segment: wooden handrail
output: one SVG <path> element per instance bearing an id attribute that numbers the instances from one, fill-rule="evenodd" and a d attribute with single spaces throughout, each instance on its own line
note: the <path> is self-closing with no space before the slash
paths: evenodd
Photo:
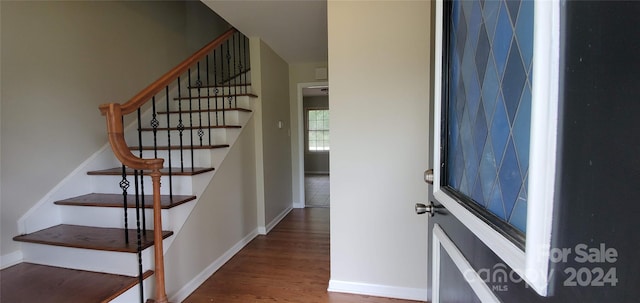
<path id="1" fill-rule="evenodd" d="M 163 166 L 164 159 L 159 158 L 145 159 L 137 157 L 131 153 L 131 150 L 125 141 L 122 117 L 121 105 L 116 103 L 102 104 L 100 107 L 101 114 L 106 116 L 107 122 L 107 132 L 110 145 L 117 159 L 125 165 L 138 170 L 160 170 Z"/>
<path id="2" fill-rule="evenodd" d="M 234 28 L 231 28 L 214 40 L 206 45 L 195 53 L 168 72 L 146 88 L 141 91 L 128 101 L 121 106 L 122 113 L 125 115 L 131 113 L 139 108 L 161 90 L 185 72 L 195 63 L 204 57 L 208 53 L 220 45 L 235 33 L 238 31 Z"/>
<path id="3" fill-rule="evenodd" d="M 236 28 L 231 28 L 196 52 L 136 95 L 124 104 L 114 103 L 101 104 L 99 108 L 103 116 L 106 116 L 108 138 L 111 147 L 117 159 L 124 165 L 137 170 L 151 170 L 153 189 L 154 235 L 156 297 L 154 303 L 168 303 L 165 287 L 164 274 L 163 244 L 161 214 L 160 184 L 161 170 L 165 159 L 157 158 L 146 159 L 135 156 L 126 142 L 124 134 L 123 116 L 132 113 L 137 110 L 163 89 L 185 72 L 193 65 L 203 58 L 210 52 L 218 47 L 230 37 L 237 32 Z"/>

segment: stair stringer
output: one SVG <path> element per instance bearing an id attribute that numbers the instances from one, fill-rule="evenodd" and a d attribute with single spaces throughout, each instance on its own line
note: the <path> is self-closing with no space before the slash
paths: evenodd
<path id="1" fill-rule="evenodd" d="M 96 179 L 105 176 L 88 176 L 88 172 L 121 165 L 114 155 L 108 143 L 99 150 L 82 163 L 51 190 L 33 207 L 18 220 L 20 234 L 31 233 L 60 224 L 73 224 L 102 227 L 114 227 L 123 228 L 121 209 L 102 207 L 87 207 L 55 205 L 55 201 L 94 192 L 96 187 Z M 172 230 L 176 235 L 199 200 L 200 195 L 211 181 L 216 172 L 215 170 L 208 173 L 192 176 L 181 176 L 177 178 L 188 178 L 191 189 L 189 194 L 196 195 L 197 199 L 170 209 L 162 211 L 163 225 L 163 230 Z M 37 248 L 47 249 L 45 245 L 22 245 L 22 259 L 15 262 L 27 261 L 54 266 L 65 265 L 50 261 L 41 260 L 42 253 L 29 251 Z M 238 114 L 238 124 L 242 128 L 234 129 L 227 129 L 226 142 L 232 147 L 252 115 L 251 111 Z M 222 163 L 230 148 L 210 150 L 210 163 L 216 167 Z M 120 213 L 118 221 L 105 224 L 93 219 L 98 214 L 102 218 L 102 211 L 108 213 L 119 212 Z M 137 120 L 130 123 L 125 129 L 125 133 L 137 132 Z M 170 247 L 175 235 L 164 240 L 164 252 Z M 129 212 L 129 228 L 135 227 L 135 214 Z M 152 228 L 152 211 L 147 209 L 148 227 Z M 90 215 L 84 218 L 88 222 L 81 222 L 83 217 L 75 216 L 72 212 L 78 212 Z M 75 266 L 70 268 L 92 270 L 99 269 L 91 266 Z M 141 117 L 151 117 L 151 109 L 148 109 Z M 118 270 L 109 270 L 110 273 L 129 274 Z M 168 182 L 164 182 L 161 186 L 166 189 Z M 73 209 L 70 214 L 65 214 L 69 209 Z M 64 249 L 77 250 L 73 248 L 61 248 Z M 80 208 L 88 209 L 83 212 Z M 31 257 L 38 255 L 38 259 Z M 113 186 L 117 187 L 116 181 Z"/>
<path id="2" fill-rule="evenodd" d="M 23 234 L 30 233 L 57 225 L 63 223 L 62 219 L 61 210 L 54 202 L 60 200 L 89 193 L 94 189 L 93 180 L 88 176 L 88 172 L 107 168 L 120 166 L 121 164 L 116 158 L 108 142 L 97 151 L 80 164 L 79 166 L 66 176 L 39 200 L 34 206 L 18 219 L 18 230 L 19 234 Z M 137 128 L 137 119 L 130 122 L 126 125 L 124 130 L 125 134 L 134 132 Z M 142 117 L 151 117 L 152 108 L 150 106 L 143 112 Z M 170 96 L 177 89 L 173 87 L 170 91 Z M 166 100 L 161 97 L 160 101 Z"/>
<path id="3" fill-rule="evenodd" d="M 212 181 L 213 183 L 217 170 L 203 174 L 192 176 L 192 195 L 196 196 L 195 200 L 189 202 L 173 208 L 168 211 L 166 218 L 163 216 L 163 228 L 174 231 L 174 235 L 166 239 L 163 243 L 164 253 L 169 249 L 187 220 L 194 208 L 200 203 L 202 195 Z M 211 162 L 214 168 L 220 167 L 222 163 L 246 127 L 247 122 L 251 119 L 253 113 L 245 113 L 240 115 L 238 123 L 243 127 L 236 129 L 227 129 L 227 143 L 231 147 L 211 151 Z"/>

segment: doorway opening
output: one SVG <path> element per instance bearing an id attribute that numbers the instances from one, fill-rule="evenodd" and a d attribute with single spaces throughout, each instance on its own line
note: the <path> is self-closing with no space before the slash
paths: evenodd
<path id="1" fill-rule="evenodd" d="M 330 207 L 330 189 L 329 185 L 330 177 L 329 173 L 330 141 L 330 129 L 329 92 L 328 84 L 307 86 L 302 89 L 302 119 L 303 135 L 301 138 L 303 142 L 302 146 L 304 150 L 303 155 L 304 201 L 305 207 Z"/>

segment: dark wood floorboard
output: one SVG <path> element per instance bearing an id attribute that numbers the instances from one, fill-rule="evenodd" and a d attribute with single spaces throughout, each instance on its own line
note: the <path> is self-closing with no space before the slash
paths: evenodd
<path id="1" fill-rule="evenodd" d="M 28 234 L 14 237 L 14 241 L 69 247 L 99 250 L 123 252 L 133 253 L 137 252 L 137 234 L 135 229 L 128 229 L 129 239 L 129 243 L 125 243 L 124 229 L 114 228 L 106 228 L 83 226 L 62 224 Z M 153 230 L 148 230 L 143 234 L 141 246 L 145 249 L 153 245 Z M 163 239 L 173 235 L 173 231 L 163 231 Z"/>
<path id="2" fill-rule="evenodd" d="M 53 202 L 57 205 L 82 206 L 107 207 L 112 207 L 123 208 L 123 194 L 109 194 L 93 193 L 91 194 L 84 195 Z M 161 205 L 162 209 L 168 209 L 193 200 L 197 197 L 196 196 L 178 195 L 174 195 L 172 200 L 169 195 L 161 195 Z M 153 195 L 144 195 L 144 208 L 153 208 Z M 127 204 L 129 208 L 135 208 L 135 195 L 128 195 Z"/>
<path id="3" fill-rule="evenodd" d="M 330 274 L 329 208 L 307 208 L 305 209 L 295 209 L 277 226 L 266 236 L 258 236 L 205 282 L 183 302 L 188 303 L 213 302 L 224 303 L 280 302 L 321 303 L 355 303 L 359 302 L 382 303 L 408 303 L 413 301 L 327 292 Z"/>
<path id="4" fill-rule="evenodd" d="M 132 287 L 137 287 L 138 278 L 118 275 L 76 270 L 26 263 L 21 263 L 0 271 L 0 301 L 8 303 L 32 303 L 36 302 L 57 303 L 89 303 L 108 302 Z M 143 277 L 151 276 L 152 272 L 148 270 Z"/>
<path id="5" fill-rule="evenodd" d="M 209 172 L 214 170 L 214 168 L 198 167 L 185 167 L 183 170 L 178 167 L 173 167 L 171 170 L 171 174 L 174 176 L 189 176 Z M 122 176 L 122 167 L 113 168 L 87 172 L 88 175 L 109 175 Z M 162 168 L 160 171 L 163 176 L 169 175 L 169 168 Z M 127 168 L 126 173 L 128 175 L 134 175 L 134 170 Z M 150 171 L 145 170 L 143 174 L 148 175 Z"/>

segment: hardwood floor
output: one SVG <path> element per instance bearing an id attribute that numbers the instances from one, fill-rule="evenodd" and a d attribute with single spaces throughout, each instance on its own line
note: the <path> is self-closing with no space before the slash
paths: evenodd
<path id="1" fill-rule="evenodd" d="M 329 208 L 308 208 L 304 209 L 295 209 L 277 226 L 266 236 L 259 236 L 251 242 L 218 271 L 207 280 L 183 302 L 190 303 L 210 302 L 227 303 L 280 302 L 322 303 L 355 303 L 360 302 L 383 303 L 407 303 L 411 301 L 356 295 L 333 293 L 327 293 L 327 288 L 330 275 L 329 212 Z"/>

